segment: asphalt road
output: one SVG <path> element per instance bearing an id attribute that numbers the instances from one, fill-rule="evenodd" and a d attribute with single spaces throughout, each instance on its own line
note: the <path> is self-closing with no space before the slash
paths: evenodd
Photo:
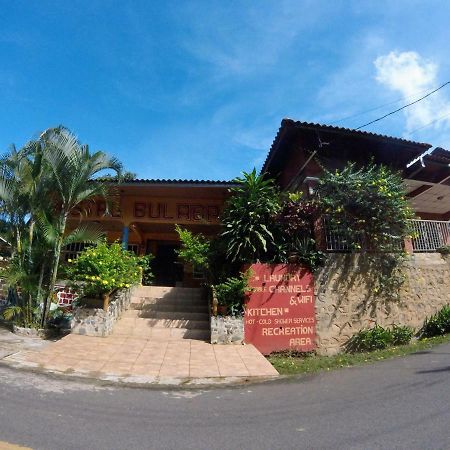
<path id="1" fill-rule="evenodd" d="M 0 367 L 0 440 L 37 449 L 55 450 L 72 449 L 289 449 L 450 449 L 450 344 L 426 352 L 362 367 L 340 370 L 294 380 L 234 388 L 190 390 L 148 390 L 104 387 L 75 382 L 68 382 L 11 370 Z"/>

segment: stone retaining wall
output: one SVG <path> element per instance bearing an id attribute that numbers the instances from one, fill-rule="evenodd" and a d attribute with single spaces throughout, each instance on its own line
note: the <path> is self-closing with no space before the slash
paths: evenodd
<path id="1" fill-rule="evenodd" d="M 242 344 L 244 337 L 244 324 L 242 316 L 211 316 L 211 344 Z"/>
<path id="2" fill-rule="evenodd" d="M 404 266 L 405 281 L 401 289 L 399 301 L 380 301 L 371 288 L 371 279 L 373 275 L 367 265 L 363 255 L 349 255 L 337 254 L 329 255 L 329 261 L 316 277 L 315 287 L 316 303 L 317 337 L 318 353 L 331 355 L 338 353 L 353 334 L 362 329 L 372 327 L 376 324 L 383 326 L 406 325 L 419 329 L 426 318 L 438 311 L 443 306 L 450 303 L 450 259 L 437 253 L 422 254 L 418 253 L 411 256 Z"/>
<path id="3" fill-rule="evenodd" d="M 71 332 L 76 334 L 92 336 L 98 336 L 102 337 L 107 336 L 112 333 L 114 324 L 120 317 L 123 311 L 127 310 L 131 302 L 131 289 L 120 289 L 111 295 L 109 306 L 107 312 L 101 308 L 75 307 L 73 311 L 73 318 L 71 324 Z"/>

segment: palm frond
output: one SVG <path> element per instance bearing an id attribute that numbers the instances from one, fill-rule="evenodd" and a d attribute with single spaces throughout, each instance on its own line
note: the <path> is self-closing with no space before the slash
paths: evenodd
<path id="1" fill-rule="evenodd" d="M 63 242 L 63 247 L 74 243 L 86 243 L 95 244 L 103 240 L 106 234 L 105 231 L 101 225 L 89 223 L 82 224 L 70 233 L 64 237 Z"/>

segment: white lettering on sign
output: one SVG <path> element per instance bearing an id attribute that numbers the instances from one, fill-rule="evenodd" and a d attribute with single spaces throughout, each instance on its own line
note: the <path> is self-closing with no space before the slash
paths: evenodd
<path id="1" fill-rule="evenodd" d="M 271 275 L 264 274 L 263 279 L 265 281 L 275 282 L 286 281 L 301 281 L 301 276 L 298 274 L 292 274 L 289 273 L 285 274 L 269 274 Z"/>
<path id="2" fill-rule="evenodd" d="M 283 308 L 279 307 L 280 308 L 249 308 L 247 311 L 247 316 L 251 317 L 256 316 L 276 316 L 283 315 Z"/>
<path id="3" fill-rule="evenodd" d="M 314 334 L 314 327 L 300 326 L 298 327 L 289 327 L 281 328 L 283 327 L 275 328 L 262 328 L 262 336 L 282 336 L 293 335 L 310 334 Z"/>
<path id="4" fill-rule="evenodd" d="M 314 324 L 315 322 L 315 318 L 313 317 L 297 317 L 293 319 L 295 324 L 300 323 L 307 323 Z"/>
<path id="5" fill-rule="evenodd" d="M 291 347 L 296 346 L 300 346 L 311 345 L 312 343 L 311 339 L 309 338 L 294 338 L 289 340 L 289 344 Z"/>
<path id="6" fill-rule="evenodd" d="M 311 287 L 309 286 L 297 285 L 282 285 L 278 286 L 276 285 L 272 285 L 268 287 L 268 292 L 273 293 L 306 293 L 311 291 Z"/>

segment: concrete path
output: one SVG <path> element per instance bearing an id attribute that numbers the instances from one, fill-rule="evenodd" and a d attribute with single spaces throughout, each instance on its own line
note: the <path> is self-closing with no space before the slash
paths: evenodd
<path id="1" fill-rule="evenodd" d="M 50 341 L 22 336 L 14 334 L 7 328 L 0 323 L 0 360 L 8 356 L 23 350 L 39 351 L 49 345 Z"/>

